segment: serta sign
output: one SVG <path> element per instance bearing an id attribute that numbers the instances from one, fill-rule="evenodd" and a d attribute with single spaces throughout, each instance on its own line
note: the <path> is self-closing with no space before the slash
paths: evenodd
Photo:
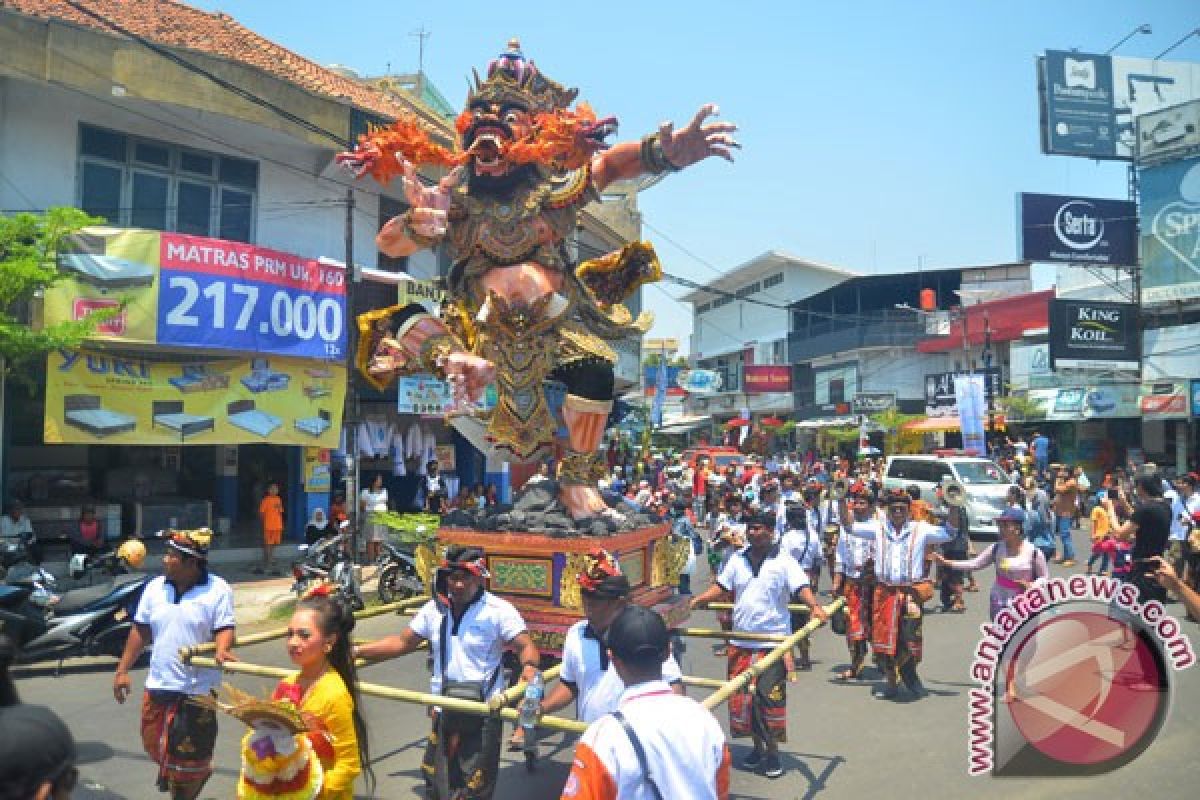
<path id="1" fill-rule="evenodd" d="M 1020 219 L 1019 250 L 1022 260 L 1087 265 L 1133 266 L 1137 258 L 1137 206 L 1131 202 L 1092 198 L 1022 193 L 1018 197 L 1018 211 Z"/>
<path id="2" fill-rule="evenodd" d="M 1200 297 L 1200 158 L 1194 157 L 1141 170 L 1139 187 L 1141 204 L 1143 268 L 1142 301 L 1148 304 L 1174 301 Z"/>
<path id="3" fill-rule="evenodd" d="M 1107 303 L 1067 300 L 1052 300 L 1050 307 L 1050 327 L 1049 338 L 1051 363 L 1055 368 L 1114 369 L 1138 370 L 1139 336 L 1136 306 L 1129 304 Z"/>

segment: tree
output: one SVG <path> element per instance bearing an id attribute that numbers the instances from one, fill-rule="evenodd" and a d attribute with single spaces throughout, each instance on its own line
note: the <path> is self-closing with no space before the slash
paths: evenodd
<path id="1" fill-rule="evenodd" d="M 1006 416 L 1007 425 L 1011 429 L 1023 427 L 1022 423 L 1027 423 L 1046 418 L 1046 407 L 1026 393 L 1011 393 L 1006 396 L 995 399 L 997 406 Z"/>
<path id="2" fill-rule="evenodd" d="M 41 214 L 24 213 L 0 217 L 0 365 L 6 372 L 19 376 L 37 373 L 20 368 L 56 349 L 76 347 L 96 330 L 96 326 L 120 312 L 120 308 L 95 312 L 80 321 L 67 321 L 34 329 L 30 324 L 31 303 L 47 289 L 63 278 L 56 265 L 59 249 L 65 237 L 88 225 L 98 224 L 103 221 L 75 208 L 54 207 Z"/>
<path id="3" fill-rule="evenodd" d="M 914 420 L 919 419 L 920 415 L 905 414 L 900 412 L 894 406 L 886 410 L 872 415 L 869 420 L 884 431 L 885 454 L 912 453 L 920 452 L 923 435 L 904 430 L 904 425 Z"/>

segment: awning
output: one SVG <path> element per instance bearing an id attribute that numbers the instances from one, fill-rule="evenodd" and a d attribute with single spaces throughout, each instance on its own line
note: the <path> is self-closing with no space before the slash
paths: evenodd
<path id="1" fill-rule="evenodd" d="M 910 432 L 929 433 L 953 431 L 961 431 L 961 423 L 958 416 L 948 416 L 944 417 L 924 417 L 904 424 L 903 429 Z M 1003 414 L 997 413 L 992 416 L 994 430 L 1004 430 L 1006 426 L 1006 421 Z M 987 425 L 987 420 L 985 416 L 984 425 L 986 431 Z"/>
<path id="2" fill-rule="evenodd" d="M 711 422 L 711 416 L 705 415 L 700 416 L 683 417 L 672 420 L 667 424 L 655 430 L 655 433 L 671 435 L 679 435 L 684 434 L 702 427 L 708 426 Z"/>
<path id="3" fill-rule="evenodd" d="M 801 421 L 796 424 L 797 429 L 817 429 L 829 427 L 855 427 L 859 425 L 859 419 L 854 416 L 842 416 L 838 417 L 829 417 L 817 418 Z"/>

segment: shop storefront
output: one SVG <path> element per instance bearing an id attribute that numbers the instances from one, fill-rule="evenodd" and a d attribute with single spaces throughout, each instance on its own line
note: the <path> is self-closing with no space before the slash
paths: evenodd
<path id="1" fill-rule="evenodd" d="M 1037 414 L 1023 425 L 1026 430 L 1036 430 L 1050 437 L 1054 451 L 1051 459 L 1066 463 L 1082 465 L 1094 483 L 1115 466 L 1125 463 L 1128 449 L 1138 447 L 1141 440 L 1141 413 L 1139 401 L 1139 386 L 1135 384 L 1096 384 L 1088 386 L 1030 390 L 1027 396 L 1036 406 Z"/>
<path id="2" fill-rule="evenodd" d="M 1164 380 L 1142 383 L 1140 405 L 1142 416 L 1141 441 L 1146 460 L 1157 464 L 1171 474 L 1181 474 L 1189 470 L 1191 435 L 1191 416 L 1192 394 L 1189 382 Z"/>

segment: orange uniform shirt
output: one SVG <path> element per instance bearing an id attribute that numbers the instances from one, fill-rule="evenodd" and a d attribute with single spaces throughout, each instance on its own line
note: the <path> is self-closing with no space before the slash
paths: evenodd
<path id="1" fill-rule="evenodd" d="M 277 495 L 266 495 L 260 503 L 259 513 L 264 531 L 282 531 L 284 527 L 283 515 L 284 511 L 281 498 Z"/>

